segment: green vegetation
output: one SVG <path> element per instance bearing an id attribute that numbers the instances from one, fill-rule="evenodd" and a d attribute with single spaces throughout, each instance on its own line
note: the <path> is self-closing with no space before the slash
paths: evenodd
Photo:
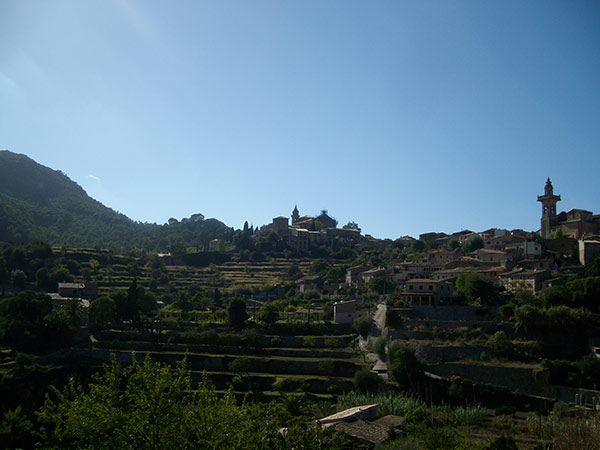
<path id="1" fill-rule="evenodd" d="M 556 448 L 581 448 L 582 441 L 597 442 L 597 415 L 589 415 L 587 423 L 574 409 L 500 387 L 453 377 L 449 379 L 430 376 L 437 364 L 454 363 L 482 369 L 549 370 L 551 384 L 573 388 L 599 389 L 600 361 L 589 349 L 590 338 L 597 338 L 600 288 L 600 258 L 571 273 L 552 273 L 551 286 L 536 294 L 524 287 L 507 293 L 481 274 L 464 272 L 458 277 L 449 315 L 437 312 L 426 318 L 408 302 L 397 279 L 407 270 L 392 260 L 431 260 L 431 251 L 443 245 L 461 255 L 483 247 L 483 239 L 473 235 L 462 244 L 454 237 L 445 244 L 404 238 L 351 247 L 337 243 L 317 246 L 301 255 L 272 234 L 260 234 L 246 222 L 240 231 L 198 214 L 162 225 L 135 223 L 89 198 L 82 189 L 61 173 L 42 167 L 23 156 L 0 151 L 0 396 L 0 448 L 91 448 L 360 448 L 364 445 L 330 429 L 325 431 L 306 424 L 348 407 L 377 403 L 381 413 L 404 416 L 404 438 L 390 432 L 390 441 L 377 448 L 445 448 L 508 449 L 552 445 Z M 355 299 L 362 312 L 374 311 L 380 302 L 387 304 L 386 327 L 380 336 L 369 313 L 353 321 L 352 326 L 332 323 L 334 302 Z M 388 267 L 386 274 L 354 287 L 342 287 L 348 267 Z M 55 296 L 61 282 L 87 283 L 91 290 L 85 302 Z M 371 350 L 387 363 L 389 380 L 370 371 Z M 323 213 L 313 226 L 318 230 L 333 222 Z M 46 188 L 24 181 L 33 174 Z M 277 431 L 283 426 L 289 430 L 285 437 Z M 343 228 L 358 230 L 355 221 Z"/>
<path id="2" fill-rule="evenodd" d="M 175 448 L 266 449 L 292 448 L 299 445 L 327 449 L 348 448 L 349 440 L 343 435 L 308 427 L 301 421 L 293 421 L 285 437 L 277 431 L 282 425 L 290 425 L 289 417 L 303 416 L 305 409 L 297 396 L 284 396 L 283 411 L 276 403 L 269 405 L 245 403 L 238 406 L 231 392 L 220 397 L 206 379 L 201 379 L 196 386 L 192 386 L 191 374 L 184 361 L 174 370 L 152 362 L 147 356 L 141 365 L 134 359 L 129 367 L 120 368 L 114 359 L 102 374 L 95 375 L 87 389 L 73 380 L 62 390 L 54 389 L 37 413 L 37 418 L 44 426 L 41 430 L 40 445 L 46 448 L 111 449 L 116 448 L 171 449 Z"/>

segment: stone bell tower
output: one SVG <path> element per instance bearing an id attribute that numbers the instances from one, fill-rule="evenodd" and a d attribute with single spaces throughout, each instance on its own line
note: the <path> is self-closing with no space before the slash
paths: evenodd
<path id="1" fill-rule="evenodd" d="M 544 195 L 537 197 L 537 201 L 542 203 L 541 232 L 541 236 L 546 239 L 552 231 L 552 227 L 556 225 L 556 203 L 561 200 L 560 195 L 554 195 L 553 190 L 553 185 L 548 177 L 544 191 Z"/>
<path id="2" fill-rule="evenodd" d="M 291 219 L 292 217 L 292 225 L 294 225 L 299 219 L 300 218 L 298 208 L 297 210 L 297 205 L 295 205 L 294 209 L 292 212 Z"/>

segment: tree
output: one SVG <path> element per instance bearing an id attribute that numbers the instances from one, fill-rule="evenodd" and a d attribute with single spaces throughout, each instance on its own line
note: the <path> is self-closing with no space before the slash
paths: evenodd
<path id="1" fill-rule="evenodd" d="M 460 242 L 458 238 L 456 237 L 452 237 L 447 241 L 446 248 L 449 250 L 454 250 L 460 246 Z"/>
<path id="2" fill-rule="evenodd" d="M 12 272 L 12 282 L 14 287 L 18 289 L 24 289 L 27 281 L 27 276 L 23 270 L 17 269 Z"/>
<path id="3" fill-rule="evenodd" d="M 271 303 L 266 303 L 261 306 L 257 312 L 257 320 L 262 323 L 269 326 L 275 323 L 279 318 L 279 310 L 275 304 Z"/>
<path id="4" fill-rule="evenodd" d="M 32 432 L 33 425 L 27 416 L 23 415 L 21 404 L 13 410 L 9 410 L 4 413 L 0 422 L 0 446 L 3 448 L 34 448 L 34 444 Z"/>
<path id="5" fill-rule="evenodd" d="M 425 365 L 416 357 L 415 350 L 411 347 L 405 344 L 398 342 L 394 342 L 388 349 L 388 370 L 395 382 L 402 388 L 416 391 L 418 385 L 422 378 Z"/>
<path id="6" fill-rule="evenodd" d="M 228 370 L 235 374 L 247 375 L 248 371 L 250 370 L 251 366 L 250 360 L 247 358 L 236 358 L 228 364 Z"/>
<path id="7" fill-rule="evenodd" d="M 2 290 L 1 293 L 3 296 L 5 293 L 5 286 L 8 281 L 9 281 L 10 277 L 9 271 L 4 257 L 0 256 L 0 285 Z"/>
<path id="8" fill-rule="evenodd" d="M 231 300 L 227 309 L 228 316 L 228 320 L 231 327 L 238 329 L 243 328 L 247 319 L 246 306 L 244 299 L 238 297 Z"/>
<path id="9" fill-rule="evenodd" d="M 62 346 L 67 345 L 72 342 L 76 330 L 83 322 L 84 312 L 78 300 L 72 299 L 52 310 L 45 318 L 47 333 L 52 335 L 52 338 L 55 343 Z"/>
<path id="10" fill-rule="evenodd" d="M 422 252 L 425 248 L 425 242 L 424 242 L 420 240 L 416 240 L 411 243 L 412 250 L 415 252 Z"/>
<path id="11" fill-rule="evenodd" d="M 372 319 L 370 315 L 364 315 L 354 320 L 352 326 L 357 333 L 364 338 L 366 338 L 371 330 L 372 326 Z"/>
<path id="12" fill-rule="evenodd" d="M 365 368 L 362 368 L 355 373 L 354 378 L 354 385 L 357 390 L 362 393 L 366 393 L 370 392 L 372 393 L 376 392 L 378 387 L 379 381 L 379 377 L 374 373 Z"/>
<path id="13" fill-rule="evenodd" d="M 98 326 L 102 328 L 108 323 L 113 322 L 116 318 L 116 306 L 114 300 L 110 297 L 106 296 L 102 296 L 91 302 L 88 311 L 88 316 L 91 324 Z"/>
<path id="14" fill-rule="evenodd" d="M 482 237 L 478 235 L 473 235 L 466 240 L 463 245 L 463 248 L 466 253 L 470 253 L 476 250 L 484 247 L 484 242 Z"/>
<path id="15" fill-rule="evenodd" d="M 47 291 L 52 289 L 50 281 L 50 277 L 48 269 L 46 267 L 42 267 L 36 271 L 36 285 L 38 289 L 45 290 Z"/>
<path id="16" fill-rule="evenodd" d="M 176 308 L 182 311 L 190 311 L 192 308 L 192 304 L 184 291 L 180 291 L 177 295 L 177 297 L 174 303 L 173 304 Z"/>
<path id="17" fill-rule="evenodd" d="M 37 293 L 30 291 L 22 291 L 15 296 L 0 300 L 0 335 L 4 342 L 19 349 L 32 350 L 37 350 L 49 344 L 52 337 L 46 335 L 45 319 L 52 311 L 52 303 L 50 297 L 44 294 Z"/>
<path id="18" fill-rule="evenodd" d="M 371 291 L 380 295 L 393 293 L 396 289 L 397 285 L 390 280 L 384 275 L 373 279 L 367 283 L 367 288 Z"/>
<path id="19" fill-rule="evenodd" d="M 313 274 L 314 275 L 321 275 L 328 270 L 329 266 L 329 264 L 325 261 L 324 260 L 319 258 L 320 259 L 315 259 L 311 264 L 309 268 L 309 273 Z"/>
<path id="20" fill-rule="evenodd" d="M 155 363 L 147 356 L 141 365 L 134 357 L 131 366 L 121 369 L 113 358 L 110 366 L 106 366 L 103 374 L 94 376 L 87 390 L 73 380 L 61 391 L 54 389 L 52 394 L 47 396 L 45 403 L 37 413 L 38 418 L 45 426 L 42 430 L 42 446 L 46 448 L 103 449 L 127 448 L 148 449 L 197 448 L 235 448 L 260 446 L 255 440 L 266 431 L 254 423 L 246 407 L 238 407 L 233 396 L 229 393 L 222 397 L 217 395 L 205 378 L 201 380 L 196 390 L 192 389 L 189 369 L 181 362 L 173 372 L 170 367 Z"/>
<path id="21" fill-rule="evenodd" d="M 302 277 L 302 273 L 298 265 L 299 264 L 293 263 L 288 268 L 287 273 L 286 271 L 287 278 L 291 280 L 295 280 L 301 277 Z"/>
<path id="22" fill-rule="evenodd" d="M 52 291 L 52 292 L 56 292 L 58 288 L 58 283 L 63 282 L 73 282 L 73 277 L 68 268 L 64 265 L 60 264 L 53 267 L 49 272 L 48 289 Z"/>
<path id="23" fill-rule="evenodd" d="M 459 275 L 456 282 L 456 285 L 458 292 L 463 294 L 467 299 L 473 300 L 480 299 L 482 304 L 488 304 L 492 303 L 497 299 L 498 289 L 480 274 L 475 272 L 466 272 Z"/>
<path id="24" fill-rule="evenodd" d="M 380 360 L 385 361 L 386 359 L 386 350 L 387 342 L 385 337 L 381 336 L 375 341 L 374 348 L 374 349 Z"/>
<path id="25" fill-rule="evenodd" d="M 360 229 L 357 223 L 353 221 L 351 221 L 342 227 L 344 229 L 355 230 L 360 231 Z"/>

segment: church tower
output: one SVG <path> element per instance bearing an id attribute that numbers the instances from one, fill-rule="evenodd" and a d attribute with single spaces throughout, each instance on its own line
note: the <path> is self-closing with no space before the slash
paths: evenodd
<path id="1" fill-rule="evenodd" d="M 548 177 L 544 191 L 544 195 L 537 197 L 537 201 L 542 202 L 541 234 L 542 238 L 547 238 L 551 234 L 552 228 L 556 223 L 556 203 L 561 200 L 560 195 L 554 195 L 553 190 L 553 185 Z"/>
<path id="2" fill-rule="evenodd" d="M 292 212 L 291 219 L 292 217 L 292 225 L 294 225 L 299 219 L 300 218 L 298 208 L 297 210 L 297 205 L 295 205 L 294 209 Z"/>

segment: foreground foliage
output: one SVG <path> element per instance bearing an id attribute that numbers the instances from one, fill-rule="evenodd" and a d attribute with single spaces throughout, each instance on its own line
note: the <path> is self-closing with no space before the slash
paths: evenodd
<path id="1" fill-rule="evenodd" d="M 289 421 L 289 416 L 279 409 L 279 405 L 243 404 L 238 406 L 231 392 L 220 397 L 206 380 L 201 380 L 196 390 L 192 389 L 189 370 L 185 366 L 185 361 L 174 370 L 153 362 L 148 356 L 141 365 L 133 358 L 132 365 L 122 369 L 114 359 L 101 375 L 96 375 L 87 389 L 73 380 L 61 392 L 55 389 L 38 412 L 38 420 L 44 425 L 40 432 L 41 444 L 44 448 L 97 449 L 175 449 L 208 448 L 221 449 L 246 448 L 276 449 L 285 448 L 354 448 L 346 437 L 332 432 L 324 432 L 301 421 Z M 285 437 L 277 431 L 283 424 L 282 419 L 292 424 Z"/>

